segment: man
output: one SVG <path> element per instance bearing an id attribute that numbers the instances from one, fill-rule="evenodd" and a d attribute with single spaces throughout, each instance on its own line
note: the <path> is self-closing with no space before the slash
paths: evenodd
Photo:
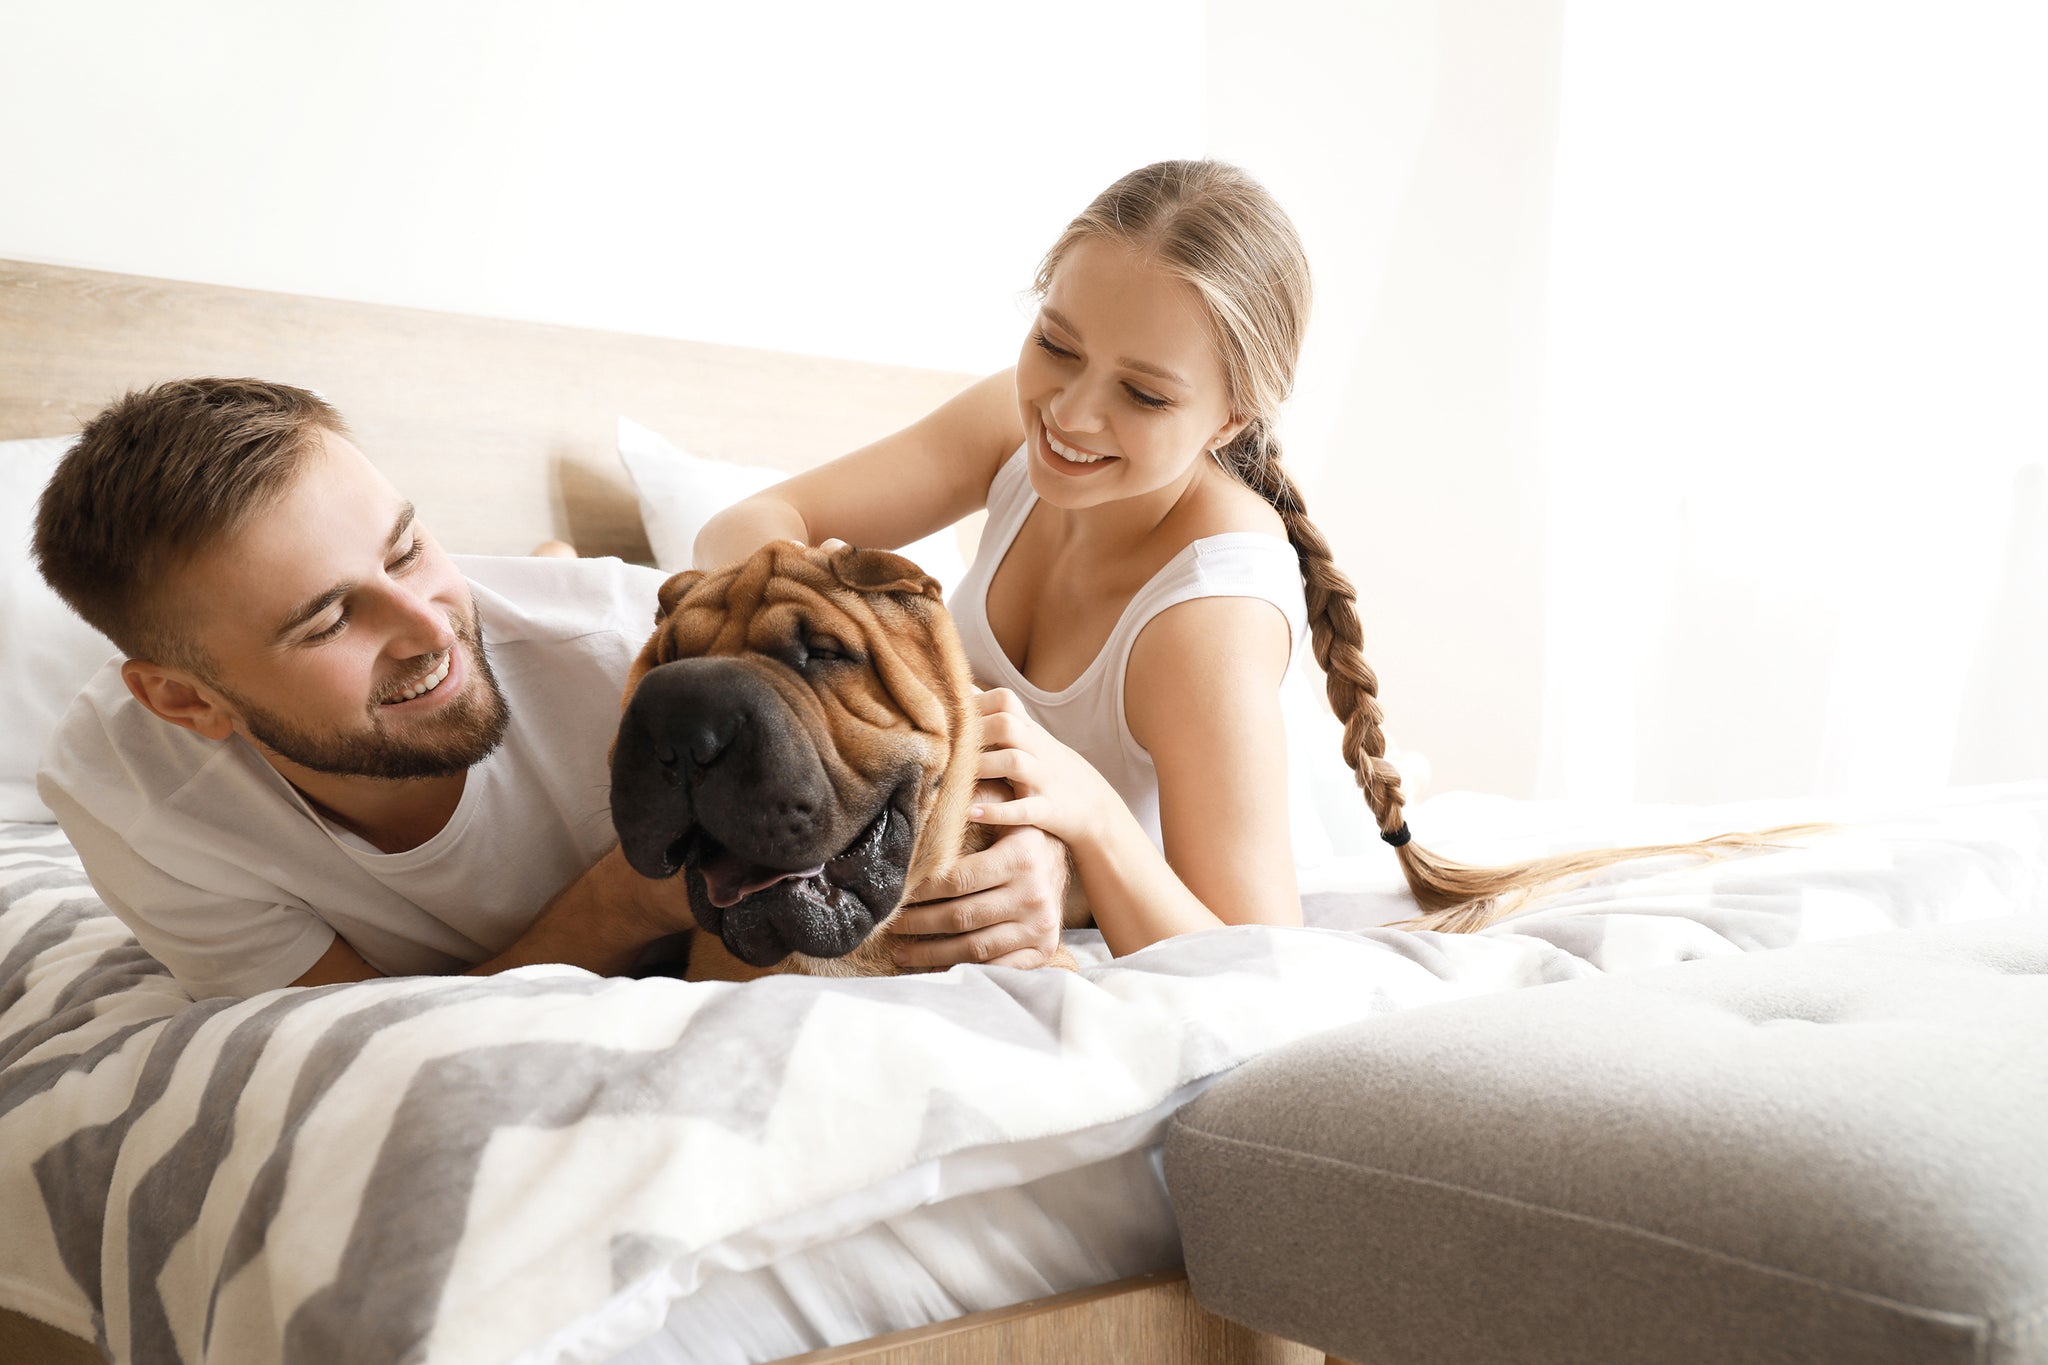
<path id="1" fill-rule="evenodd" d="M 400 974 L 495 971 L 557 961 L 612 975 L 627 970 L 650 941 L 693 927 L 682 887 L 638 877 L 618 854 L 608 812 L 606 752 L 628 666 L 648 631 L 661 574 L 610 560 L 452 559 L 350 440 L 339 414 L 312 392 L 251 379 L 174 381 L 121 399 L 87 425 L 40 502 L 34 548 L 50 586 L 123 651 L 87 687 L 59 725 L 38 783 L 104 900 L 195 996 L 230 996 Z M 1040 837 L 1002 840 L 943 889 L 959 897 L 957 961 L 1056 945 L 1064 855 Z"/>

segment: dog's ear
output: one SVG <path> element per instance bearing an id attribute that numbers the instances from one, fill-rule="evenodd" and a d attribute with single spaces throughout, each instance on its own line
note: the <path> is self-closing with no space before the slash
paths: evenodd
<path id="1" fill-rule="evenodd" d="M 676 574 L 667 579 L 658 591 L 658 604 L 654 622 L 659 623 L 671 614 L 680 600 L 706 574 L 697 570 L 688 570 Z"/>
<path id="2" fill-rule="evenodd" d="M 926 596 L 935 601 L 942 600 L 942 586 L 910 559 L 888 551 L 845 546 L 833 551 L 830 562 L 835 577 L 845 586 L 864 593 L 901 593 Z"/>

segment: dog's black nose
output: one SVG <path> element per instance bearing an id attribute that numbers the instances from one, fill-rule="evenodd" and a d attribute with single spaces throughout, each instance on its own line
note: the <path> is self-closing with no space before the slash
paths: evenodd
<path id="1" fill-rule="evenodd" d="M 612 757 L 612 816 L 626 860 L 645 877 L 672 875 L 683 854 L 678 837 L 697 830 L 741 860 L 777 869 L 804 868 L 837 851 L 856 830 L 842 830 L 829 774 L 789 702 L 760 671 L 724 658 L 690 658 L 659 666 L 644 675 L 623 713 Z"/>
<path id="2" fill-rule="evenodd" d="M 683 665 L 670 665 L 650 673 L 635 694 L 623 733 L 632 733 L 636 745 L 674 778 L 684 775 L 685 759 L 690 775 L 698 775 L 718 764 L 733 748 L 759 698 L 735 694 L 725 671 L 704 665 L 705 660 Z"/>
<path id="3" fill-rule="evenodd" d="M 745 720 L 745 713 L 736 709 L 720 713 L 690 715 L 678 728 L 674 739 L 686 748 L 691 761 L 698 769 L 707 769 L 713 766 L 731 746 Z"/>
<path id="4" fill-rule="evenodd" d="M 679 768 L 681 754 L 686 752 L 694 770 L 700 772 L 715 765 L 732 745 L 744 721 L 744 714 L 732 713 L 720 716 L 691 715 L 668 730 L 649 739 L 653 755 L 672 783 L 681 780 L 683 775 Z"/>

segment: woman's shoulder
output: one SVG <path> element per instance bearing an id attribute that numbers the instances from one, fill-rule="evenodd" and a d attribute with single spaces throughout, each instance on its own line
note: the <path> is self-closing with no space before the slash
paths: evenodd
<path id="1" fill-rule="evenodd" d="M 964 388 L 919 424 L 933 427 L 944 445 L 953 451 L 973 451 L 992 472 L 1024 443 L 1025 435 L 1022 417 L 1017 405 L 1014 367 L 992 374 Z"/>
<path id="2" fill-rule="evenodd" d="M 1180 530 L 1189 543 L 1213 537 L 1246 533 L 1270 536 L 1286 545 L 1288 539 L 1285 523 L 1276 509 L 1260 494 L 1220 469 L 1216 469 L 1204 482 L 1201 496 L 1189 503 L 1187 523 Z"/>
<path id="3" fill-rule="evenodd" d="M 1287 639 L 1301 628 L 1304 610 L 1298 556 L 1279 513 L 1258 493 L 1218 470 L 1178 531 L 1179 548 L 1140 591 L 1149 605 L 1140 637 L 1151 636 L 1154 656 L 1163 642 L 1169 658 L 1189 644 L 1188 636 L 1212 632 L 1226 654 L 1250 642 L 1244 631 L 1261 636 L 1275 620 L 1285 621 Z"/>

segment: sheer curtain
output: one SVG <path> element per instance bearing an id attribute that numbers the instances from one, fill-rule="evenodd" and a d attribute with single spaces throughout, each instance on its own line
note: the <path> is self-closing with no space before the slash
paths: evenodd
<path id="1" fill-rule="evenodd" d="M 2048 108 L 2048 12 L 2036 3 L 1942 5 L 1771 3 L 1742 0 L 1702 7 L 1576 0 L 1566 7 L 1548 317 L 1546 651 L 1541 791 L 1554 795 L 1692 801 L 1803 794 L 1917 795 L 1949 785 L 2048 776 Z"/>

